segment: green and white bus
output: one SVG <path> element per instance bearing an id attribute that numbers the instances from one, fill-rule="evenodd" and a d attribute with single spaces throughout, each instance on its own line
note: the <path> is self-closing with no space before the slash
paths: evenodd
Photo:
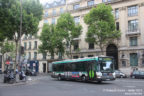
<path id="1" fill-rule="evenodd" d="M 115 78 L 114 65 L 114 61 L 113 57 L 103 56 L 99 56 L 101 57 L 89 57 L 77 59 L 64 60 L 62 61 L 52 62 L 52 72 L 51 77 L 56 78 L 58 78 L 58 80 L 68 79 L 72 79 L 86 81 L 98 81 L 98 82 L 110 80 L 115 80 L 116 76 Z"/>

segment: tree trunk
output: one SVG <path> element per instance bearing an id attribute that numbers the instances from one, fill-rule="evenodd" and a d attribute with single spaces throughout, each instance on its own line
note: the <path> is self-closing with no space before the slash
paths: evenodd
<path id="1" fill-rule="evenodd" d="M 100 47 L 102 55 L 104 55 L 103 46 L 101 44 Z"/>
<path id="2" fill-rule="evenodd" d="M 3 72 L 5 69 L 5 63 L 4 58 L 4 54 L 2 54 L 2 69 L 4 69 Z"/>
<path id="3" fill-rule="evenodd" d="M 69 48 L 70 52 L 70 59 L 72 59 L 72 51 L 71 46 L 72 48 L 71 43 L 70 41 L 70 50 Z"/>
<path id="4" fill-rule="evenodd" d="M 51 59 L 54 59 L 54 52 L 51 52 Z"/>
<path id="5" fill-rule="evenodd" d="M 17 60 L 18 54 L 18 41 L 16 39 L 15 44 L 16 42 L 16 46 L 15 59 L 15 63 L 14 68 L 15 70 L 18 66 L 18 58 Z"/>

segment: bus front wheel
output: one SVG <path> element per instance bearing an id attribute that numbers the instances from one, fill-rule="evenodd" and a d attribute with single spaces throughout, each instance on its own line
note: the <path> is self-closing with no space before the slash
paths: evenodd
<path id="1" fill-rule="evenodd" d="M 86 80 L 86 76 L 82 76 L 81 79 L 84 83 Z"/>

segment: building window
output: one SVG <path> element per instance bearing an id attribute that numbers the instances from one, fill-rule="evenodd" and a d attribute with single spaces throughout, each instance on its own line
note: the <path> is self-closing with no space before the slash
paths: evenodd
<path id="1" fill-rule="evenodd" d="M 29 52 L 29 59 L 31 59 L 31 52 Z"/>
<path id="2" fill-rule="evenodd" d="M 28 43 L 24 42 L 24 50 L 28 49 L 27 48 L 27 44 Z"/>
<path id="3" fill-rule="evenodd" d="M 126 61 L 123 60 L 122 63 L 122 67 L 126 67 Z"/>
<path id="4" fill-rule="evenodd" d="M 133 66 L 138 66 L 138 57 L 137 53 L 130 53 L 130 65 Z"/>
<path id="5" fill-rule="evenodd" d="M 31 42 L 29 42 L 29 51 L 31 48 Z"/>
<path id="6" fill-rule="evenodd" d="M 24 40 L 28 39 L 27 38 L 26 34 L 24 37 Z"/>
<path id="7" fill-rule="evenodd" d="M 56 15 L 56 10 L 54 8 L 53 13 L 53 15 Z"/>
<path id="8" fill-rule="evenodd" d="M 138 20 L 131 20 L 129 21 L 128 22 L 128 31 L 130 32 L 134 32 L 138 30 Z"/>
<path id="9" fill-rule="evenodd" d="M 79 45 L 78 41 L 76 42 L 74 42 L 74 49 L 75 51 L 79 49 Z"/>
<path id="10" fill-rule="evenodd" d="M 46 10 L 44 16 L 47 17 L 48 17 L 48 12 Z"/>
<path id="11" fill-rule="evenodd" d="M 75 4 L 74 6 L 73 4 L 73 9 L 75 10 L 79 8 L 81 6 L 79 4 Z"/>
<path id="12" fill-rule="evenodd" d="M 88 57 L 93 57 L 95 55 L 88 55 Z"/>
<path id="13" fill-rule="evenodd" d="M 74 59 L 80 58 L 77 56 L 73 56 L 73 60 Z"/>
<path id="14" fill-rule="evenodd" d="M 46 59 L 46 53 L 43 53 L 43 59 Z"/>
<path id="15" fill-rule="evenodd" d="M 62 53 L 60 52 L 58 52 L 58 58 L 61 59 L 62 59 Z"/>
<path id="16" fill-rule="evenodd" d="M 115 9 L 115 19 L 119 19 L 119 9 Z"/>
<path id="17" fill-rule="evenodd" d="M 119 26 L 119 22 L 116 22 L 116 29 L 119 30 L 120 30 Z"/>
<path id="18" fill-rule="evenodd" d="M 29 38 L 30 39 L 32 39 L 32 35 L 30 33 Z"/>
<path id="19" fill-rule="evenodd" d="M 37 49 L 37 41 L 35 41 L 34 44 L 34 49 Z"/>
<path id="20" fill-rule="evenodd" d="M 134 16 L 138 15 L 138 6 L 136 5 L 137 6 L 132 6 L 128 7 L 128 16 Z"/>
<path id="21" fill-rule="evenodd" d="M 102 2 L 107 2 L 107 0 L 102 0 Z"/>
<path id="22" fill-rule="evenodd" d="M 52 18 L 52 24 L 55 24 L 55 18 Z"/>
<path id="23" fill-rule="evenodd" d="M 36 61 L 37 57 L 37 52 L 34 52 L 34 58 Z"/>
<path id="24" fill-rule="evenodd" d="M 111 2 L 111 0 L 108 0 L 108 2 Z"/>
<path id="25" fill-rule="evenodd" d="M 48 23 L 48 20 L 44 20 L 44 23 Z"/>
<path id="26" fill-rule="evenodd" d="M 90 6 L 94 5 L 94 0 L 89 1 L 87 2 L 88 6 Z"/>
<path id="27" fill-rule="evenodd" d="M 64 13 L 64 12 L 63 8 L 60 8 L 60 13 Z"/>
<path id="28" fill-rule="evenodd" d="M 142 66 L 144 66 L 144 59 L 142 59 Z"/>
<path id="29" fill-rule="evenodd" d="M 89 49 L 94 49 L 94 43 L 89 43 Z"/>
<path id="30" fill-rule="evenodd" d="M 73 18 L 75 19 L 74 20 L 75 24 L 79 24 L 80 22 L 80 17 L 78 16 Z"/>
<path id="31" fill-rule="evenodd" d="M 138 45 L 137 42 L 137 37 L 130 37 L 130 46 L 137 46 Z"/>
<path id="32" fill-rule="evenodd" d="M 45 7 L 48 8 L 50 7 L 48 3 Z"/>

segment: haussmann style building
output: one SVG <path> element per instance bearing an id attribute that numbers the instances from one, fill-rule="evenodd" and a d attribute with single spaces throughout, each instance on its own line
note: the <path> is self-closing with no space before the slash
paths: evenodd
<path id="1" fill-rule="evenodd" d="M 62 13 L 66 12 L 70 12 L 71 14 L 74 18 L 75 23 L 79 23 L 82 25 L 83 29 L 82 28 L 82 33 L 79 37 L 74 39 L 76 43 L 75 44 L 72 48 L 72 54 L 73 58 L 90 57 L 101 55 L 100 48 L 96 45 L 92 43 L 88 43 L 85 41 L 86 33 L 88 29 L 86 24 L 84 22 L 84 16 L 90 11 L 92 7 L 96 7 L 98 4 L 102 3 L 109 4 L 111 5 L 113 9 L 112 13 L 114 14 L 115 20 L 116 28 L 121 31 L 121 37 L 113 42 L 109 44 L 104 48 L 105 54 L 105 55 L 114 57 L 116 62 L 115 67 L 115 69 L 119 69 L 125 73 L 130 74 L 130 73 L 134 68 L 138 68 L 140 70 L 144 70 L 144 13 L 144 0 L 57 0 L 59 1 L 55 1 L 52 3 L 46 3 L 44 6 L 44 12 L 43 19 L 39 24 L 39 31 L 37 35 L 39 36 L 42 30 L 43 25 L 44 23 L 55 24 L 57 23 L 57 20 Z M 29 60 L 33 60 L 37 62 L 38 60 L 39 64 L 39 72 L 48 72 L 50 68 L 50 58 L 49 54 L 47 55 L 38 53 L 38 47 L 41 43 L 39 39 L 34 36 L 24 36 L 23 39 L 23 45 L 25 49 L 25 53 Z M 60 56 L 55 56 L 56 60 Z M 75 50 L 80 49 L 79 53 Z M 67 56 L 65 56 L 64 59 L 67 59 Z"/>

